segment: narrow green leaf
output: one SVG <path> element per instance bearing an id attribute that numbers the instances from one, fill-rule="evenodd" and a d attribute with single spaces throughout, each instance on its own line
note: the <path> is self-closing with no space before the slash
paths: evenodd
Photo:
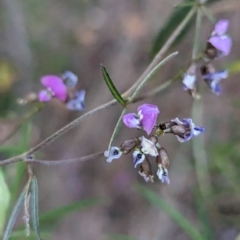
<path id="1" fill-rule="evenodd" d="M 38 206 L 38 187 L 37 178 L 35 176 L 32 178 L 31 187 L 31 196 L 30 200 L 31 204 L 31 218 L 34 231 L 36 235 L 39 240 L 42 240 L 39 229 L 39 225 Z"/>
<path id="2" fill-rule="evenodd" d="M 87 199 L 89 200 L 85 200 L 68 205 L 55 209 L 40 216 L 40 222 L 41 226 L 51 227 L 59 221 L 59 220 L 72 213 L 75 212 L 80 211 L 78 210 L 89 208 L 99 203 L 99 200 L 95 199 Z"/>
<path id="3" fill-rule="evenodd" d="M 15 222 L 21 207 L 23 205 L 24 199 L 27 189 L 26 186 L 21 193 L 14 207 L 10 217 L 4 233 L 3 240 L 8 240 L 11 234 L 13 226 L 14 226 Z"/>
<path id="4" fill-rule="evenodd" d="M 127 105 L 126 104 L 126 101 L 123 99 L 121 95 L 116 88 L 111 79 L 106 69 L 103 65 L 99 65 L 101 66 L 102 73 L 105 81 L 110 91 L 116 100 L 123 106 Z"/>
<path id="5" fill-rule="evenodd" d="M 141 195 L 145 197 L 148 201 L 157 207 L 161 209 L 167 213 L 185 232 L 185 233 L 189 235 L 192 240 L 207 240 L 205 237 L 200 234 L 198 229 L 197 229 L 176 209 L 165 201 L 152 191 L 145 187 L 138 184 L 137 189 Z"/>
<path id="6" fill-rule="evenodd" d="M 168 19 L 165 24 L 160 30 L 153 44 L 152 50 L 151 51 L 153 57 L 162 47 L 174 31 L 183 20 L 185 17 L 191 10 L 194 6 L 191 6 L 191 2 L 192 4 L 196 0 L 184 0 L 183 3 L 184 7 L 173 8 L 175 9 Z M 186 35 L 194 24 L 193 18 L 194 16 L 192 18 L 186 25 L 173 43 L 172 46 L 173 47 L 180 43 L 181 41 Z M 206 3 L 208 4 L 212 4 L 216 2 L 220 0 L 210 0 Z M 190 4 L 190 6 L 186 5 Z"/>

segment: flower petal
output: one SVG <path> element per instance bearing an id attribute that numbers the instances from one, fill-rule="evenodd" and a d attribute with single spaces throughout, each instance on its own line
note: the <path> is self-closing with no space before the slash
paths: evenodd
<path id="1" fill-rule="evenodd" d="M 109 162 L 112 162 L 113 159 L 117 159 L 121 157 L 122 153 L 122 151 L 120 150 L 121 149 L 115 146 L 111 147 L 110 151 L 108 151 L 108 150 L 104 152 L 104 156 L 108 159 L 105 161 Z"/>
<path id="2" fill-rule="evenodd" d="M 212 34 L 213 35 L 221 35 L 225 34 L 229 27 L 229 21 L 225 19 L 221 19 L 223 20 L 219 20 L 215 26 L 214 30 Z"/>
<path id="3" fill-rule="evenodd" d="M 223 36 L 213 36 L 207 41 L 210 43 L 217 49 L 222 52 L 222 54 L 226 56 L 229 55 L 229 54 L 231 50 L 232 44 L 232 40 L 229 36 L 225 35 L 221 35 Z"/>
<path id="4" fill-rule="evenodd" d="M 203 79 L 207 82 L 210 87 L 212 91 L 213 92 L 218 95 L 220 94 L 222 90 L 220 86 L 219 87 L 219 82 L 223 79 L 227 78 L 228 76 L 228 71 L 226 70 L 225 70 L 218 72 L 214 73 L 210 73 L 203 76 Z"/>
<path id="5" fill-rule="evenodd" d="M 66 71 L 62 74 L 62 78 L 64 83 L 67 87 L 71 88 L 75 87 L 78 81 L 78 76 L 73 73 L 70 71 Z"/>
<path id="6" fill-rule="evenodd" d="M 153 129 L 156 124 L 157 119 L 158 115 L 160 112 L 157 106 L 156 105 L 148 104 L 143 104 L 138 107 L 138 113 L 141 113 L 142 117 L 143 116 L 141 120 L 141 124 L 142 128 L 146 131 L 148 135 L 152 132 Z"/>
<path id="7" fill-rule="evenodd" d="M 38 100 L 41 102 L 46 102 L 50 100 L 51 100 L 52 97 L 50 93 L 46 90 L 41 90 L 38 94 Z"/>
<path id="8" fill-rule="evenodd" d="M 86 91 L 82 90 L 78 92 L 77 92 L 74 97 L 74 98 L 69 101 L 68 101 L 67 105 L 66 105 L 69 110 L 75 110 L 82 111 L 85 107 L 85 92 Z"/>
<path id="9" fill-rule="evenodd" d="M 133 157 L 133 161 L 135 169 L 137 166 L 138 165 L 142 163 L 145 159 L 145 155 L 138 149 L 134 151 L 132 155 Z"/>
<path id="10" fill-rule="evenodd" d="M 170 180 L 168 174 L 168 170 L 162 166 L 160 164 L 157 172 L 158 179 L 159 178 L 163 184 L 164 183 L 170 184 Z"/>
<path id="11" fill-rule="evenodd" d="M 123 116 L 123 121 L 126 126 L 130 128 L 136 128 L 140 129 L 141 128 L 140 123 L 140 121 L 138 115 L 133 113 L 130 113 Z"/>
<path id="12" fill-rule="evenodd" d="M 183 88 L 185 91 L 188 90 L 193 90 L 195 87 L 196 76 L 195 75 L 191 75 L 186 73 L 184 76 L 183 80 L 182 82 L 184 86 Z"/>
<path id="13" fill-rule="evenodd" d="M 41 78 L 41 82 L 45 87 L 50 89 L 54 94 L 54 97 L 60 99 L 58 100 L 65 101 L 67 98 L 67 88 L 60 77 L 53 75 L 47 75 Z"/>
<path id="14" fill-rule="evenodd" d="M 159 154 L 155 144 L 151 141 L 143 136 L 142 135 L 141 142 L 141 151 L 145 154 L 147 154 L 154 157 L 158 156 L 158 154 Z"/>

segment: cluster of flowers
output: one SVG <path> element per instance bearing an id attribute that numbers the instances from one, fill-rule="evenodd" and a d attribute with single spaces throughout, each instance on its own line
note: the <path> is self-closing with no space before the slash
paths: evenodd
<path id="1" fill-rule="evenodd" d="M 41 82 L 45 89 L 41 90 L 38 94 L 38 100 L 41 102 L 46 102 L 52 99 L 53 98 L 55 98 L 66 104 L 67 109 L 72 110 L 83 110 L 85 107 L 85 91 L 83 90 L 77 91 L 76 92 L 75 87 L 78 81 L 78 77 L 70 71 L 67 71 L 60 76 L 61 77 L 54 75 L 48 75 L 44 76 L 41 78 Z"/>
<path id="2" fill-rule="evenodd" d="M 170 182 L 168 174 L 169 159 L 166 150 L 159 144 L 158 140 L 159 136 L 168 133 L 175 135 L 180 142 L 184 142 L 188 141 L 193 137 L 198 135 L 204 131 L 204 128 L 195 126 L 191 118 L 187 118 L 180 120 L 176 118 L 168 122 L 157 124 L 157 118 L 160 111 L 156 105 L 148 104 L 143 104 L 138 107 L 138 113 L 129 113 L 123 116 L 123 121 L 126 126 L 130 128 L 134 128 L 144 130 L 150 136 L 147 138 L 143 136 L 136 138 L 128 140 L 121 144 L 120 147 L 114 146 L 110 149 L 104 152 L 105 157 L 107 158 L 107 162 L 112 162 L 112 160 L 120 158 L 124 154 L 129 154 L 132 150 L 133 163 L 135 168 L 140 165 L 139 173 L 147 182 L 149 181 L 153 182 L 154 176 L 152 172 L 151 165 L 148 157 L 155 157 L 158 169 L 157 171 L 157 175 L 161 182 L 169 184 Z"/>
<path id="3" fill-rule="evenodd" d="M 232 45 L 232 40 L 226 33 L 228 29 L 229 25 L 229 21 L 223 19 L 217 23 L 208 40 L 207 43 L 203 58 L 204 64 L 200 67 L 200 71 L 203 79 L 209 86 L 211 88 L 212 92 L 218 95 L 220 94 L 222 90 L 219 84 L 220 81 L 228 77 L 228 71 L 226 70 L 219 71 L 217 72 L 211 63 L 212 61 L 217 59 L 221 57 L 229 55 Z M 189 92 L 193 96 L 198 96 L 195 85 L 196 79 L 196 70 L 197 68 L 196 63 L 192 63 L 185 74 L 183 80 L 184 90 Z"/>

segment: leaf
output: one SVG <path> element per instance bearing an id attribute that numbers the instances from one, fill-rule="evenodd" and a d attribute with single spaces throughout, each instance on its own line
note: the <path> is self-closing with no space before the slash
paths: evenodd
<path id="1" fill-rule="evenodd" d="M 25 195 L 27 190 L 26 186 L 21 193 L 14 207 L 10 217 L 4 233 L 3 240 L 8 240 L 10 236 L 17 217 L 20 209 L 23 204 Z"/>
<path id="2" fill-rule="evenodd" d="M 101 64 L 100 66 L 101 66 L 102 73 L 105 81 L 110 91 L 116 100 L 124 107 L 125 107 L 126 103 L 126 102 L 122 97 L 121 95 L 116 88 L 111 79 L 105 67 Z"/>
<path id="3" fill-rule="evenodd" d="M 175 8 L 173 12 L 168 19 L 165 24 L 161 29 L 158 34 L 153 44 L 153 46 L 151 52 L 152 56 L 154 56 L 162 47 L 174 31 L 183 20 L 188 13 L 190 12 L 193 7 L 194 6 L 187 6 L 189 2 L 189 4 L 195 1 L 196 0 L 185 0 L 183 3 L 184 7 L 179 7 Z M 194 24 L 193 17 L 192 18 L 186 25 L 176 39 L 171 46 L 172 47 L 176 46 L 186 35 Z M 220 0 L 209 0 L 207 3 L 208 5 Z"/>
<path id="4" fill-rule="evenodd" d="M 175 209 L 169 204 L 152 191 L 145 187 L 141 185 L 137 185 L 137 189 L 142 196 L 143 196 L 151 203 L 155 206 L 161 209 L 167 213 L 185 232 L 185 233 L 189 235 L 192 240 L 208 240 L 202 236 L 199 232 L 199 230 L 194 227 L 177 209 Z"/>
<path id="5" fill-rule="evenodd" d="M 10 192 L 8 187 L 5 181 L 4 175 L 2 169 L 0 169 L 0 203 L 0 231 L 2 234 L 4 226 L 8 209 L 10 202 Z"/>
<path id="6" fill-rule="evenodd" d="M 38 210 L 39 212 L 38 203 L 38 187 L 37 178 L 34 176 L 33 176 L 31 184 L 31 196 L 30 200 L 31 208 L 31 217 L 33 228 L 38 239 L 41 240 L 42 240 L 39 229 L 39 219 Z"/>
<path id="7" fill-rule="evenodd" d="M 71 204 L 55 209 L 40 216 L 40 222 L 41 226 L 45 226 L 50 227 L 57 223 L 60 220 L 65 217 L 65 216 L 77 211 L 88 208 L 97 204 L 98 202 L 99 204 L 99 200 L 95 199 L 87 199 L 89 200 L 85 200 Z"/>

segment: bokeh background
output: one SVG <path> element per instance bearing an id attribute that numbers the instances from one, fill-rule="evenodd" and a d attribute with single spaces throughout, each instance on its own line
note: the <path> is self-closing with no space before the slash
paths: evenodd
<path id="1" fill-rule="evenodd" d="M 103 157 L 86 162 L 55 166 L 34 165 L 34 172 L 38 179 L 40 216 L 45 215 L 39 224 L 45 239 L 62 240 L 86 240 L 123 239 L 154 240 L 171 239 L 180 240 L 193 239 L 182 225 L 185 219 L 202 234 L 203 239 L 231 240 L 240 239 L 240 179 L 239 110 L 240 34 L 240 0 L 217 1 L 210 8 L 217 18 L 227 18 L 230 22 L 229 34 L 233 37 L 233 49 L 231 55 L 216 62 L 216 66 L 220 69 L 230 66 L 234 70 L 229 78 L 221 83 L 224 90 L 222 96 L 215 96 L 204 84 L 199 77 L 198 84 L 202 94 L 201 100 L 197 103 L 184 91 L 179 81 L 157 95 L 144 101 L 158 105 L 161 111 L 158 121 L 167 121 L 176 117 L 194 117 L 194 122 L 198 125 L 206 127 L 206 133 L 191 142 L 180 144 L 174 136 L 166 135 L 160 139 L 161 144 L 167 149 L 171 163 L 169 172 L 171 181 L 170 185 L 161 184 L 156 178 L 154 183 L 145 183 L 133 167 L 132 160 L 130 155 L 108 164 Z M 66 70 L 71 70 L 79 76 L 78 89 L 86 89 L 86 112 L 112 99 L 111 95 L 101 75 L 100 63 L 105 65 L 120 92 L 127 90 L 141 75 L 154 56 L 151 50 L 157 35 L 166 22 L 173 10 L 173 5 L 181 2 L 177 0 L 115 0 L 0 0 L 0 140 L 4 138 L 16 126 L 18 119 L 30 110 L 31 106 L 20 106 L 15 101 L 32 91 L 38 91 L 41 86 L 39 80 L 45 74 L 59 74 Z M 117 105 L 87 119 L 36 155 L 42 159 L 65 159 L 83 156 L 106 149 L 113 130 L 122 108 Z M 62 127 L 82 114 L 82 112 L 70 112 L 59 102 L 52 100 L 44 109 L 25 124 L 13 137 L 0 147 L 0 158 L 3 159 L 20 153 L 35 145 Z M 16 199 L 27 180 L 27 172 L 23 163 L 1 168 L 0 214 L 1 218 L 1 232 Z M 195 28 L 191 28 L 181 41 L 170 52 L 178 50 L 180 54 L 165 65 L 146 87 L 144 91 L 155 88 L 170 78 L 190 61 Z M 125 140 L 140 135 L 140 132 L 122 127 L 114 144 L 119 145 Z M 202 49 L 214 25 L 204 16 L 200 36 Z M 20 213 L 15 227 L 16 239 L 26 239 L 23 233 L 17 234 L 24 224 Z M 155 204 L 138 189 L 140 184 L 156 195 Z M 139 102 L 128 107 L 129 111 L 135 111 Z M 69 206 L 68 210 L 59 213 L 63 206 Z M 180 218 L 176 217 L 178 212 L 182 213 Z"/>

